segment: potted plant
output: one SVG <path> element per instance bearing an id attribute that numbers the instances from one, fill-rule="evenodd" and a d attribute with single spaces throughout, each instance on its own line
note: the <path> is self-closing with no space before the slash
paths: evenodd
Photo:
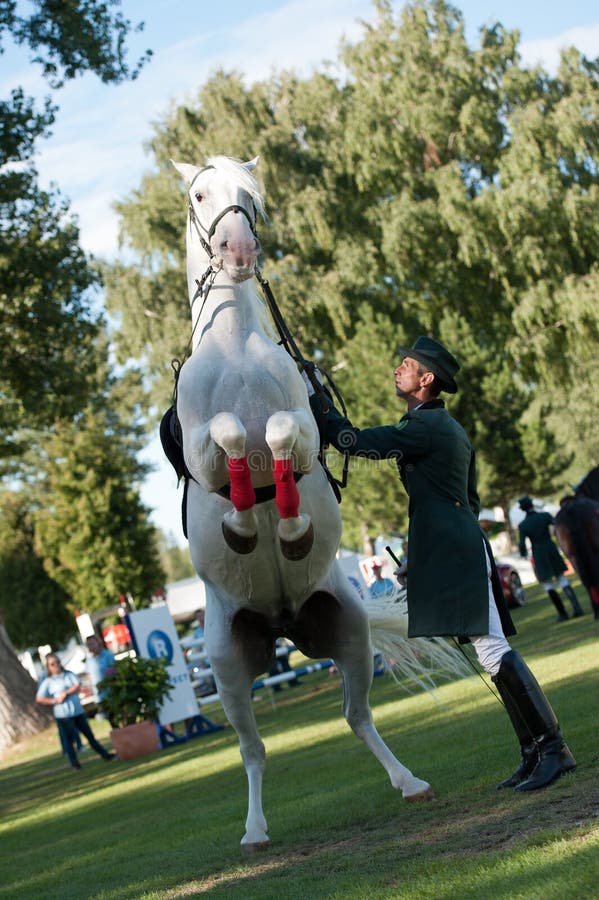
<path id="1" fill-rule="evenodd" d="M 113 746 L 120 759 L 129 759 L 152 752 L 160 747 L 156 724 L 161 705 L 172 689 L 167 668 L 168 662 L 167 658 L 151 659 L 136 656 L 123 658 L 116 661 L 114 667 L 108 670 L 105 677 L 98 685 L 102 710 L 114 726 L 110 736 Z"/>

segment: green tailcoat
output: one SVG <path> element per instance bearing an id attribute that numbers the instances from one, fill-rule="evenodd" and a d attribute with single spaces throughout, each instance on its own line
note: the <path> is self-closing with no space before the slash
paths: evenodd
<path id="1" fill-rule="evenodd" d="M 567 567 L 551 537 L 549 528 L 553 523 L 553 518 L 549 513 L 531 510 L 526 513 L 524 520 L 519 524 L 519 547 L 521 556 L 526 557 L 526 537 L 530 540 L 532 548 L 533 565 L 537 579 L 541 582 L 550 581 L 555 577 L 561 575 Z"/>
<path id="2" fill-rule="evenodd" d="M 488 544 L 478 522 L 479 502 L 476 484 L 475 455 L 464 429 L 447 413 L 442 400 L 433 400 L 406 414 L 394 425 L 357 429 L 331 405 L 326 416 L 325 439 L 340 451 L 349 451 L 350 455 L 397 459 L 400 476 L 409 498 L 408 571 L 407 577 L 408 593 L 409 636 L 475 636 L 488 634 L 488 579 L 484 544 Z M 504 599 L 496 569 L 492 562 L 493 592 L 505 635 L 515 634 L 515 630 Z M 322 417 L 317 397 L 310 400 L 315 414 Z"/>

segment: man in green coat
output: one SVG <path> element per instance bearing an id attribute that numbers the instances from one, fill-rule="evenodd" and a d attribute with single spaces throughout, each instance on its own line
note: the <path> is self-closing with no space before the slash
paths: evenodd
<path id="1" fill-rule="evenodd" d="M 542 690 L 520 655 L 511 649 L 506 637 L 516 632 L 506 606 L 490 548 L 478 523 L 479 504 L 474 451 L 462 426 L 447 413 L 440 392 L 457 393 L 454 377 L 460 366 L 452 354 L 437 341 L 421 336 L 411 348 L 398 348 L 404 362 L 395 370 L 396 395 L 407 402 L 408 412 L 395 424 L 359 430 L 335 409 L 329 394 L 325 407 L 325 440 L 337 449 L 355 455 L 396 460 L 403 485 L 409 496 L 408 612 L 409 636 L 455 636 L 471 641 L 480 662 L 496 684 L 520 744 L 521 760 L 516 772 L 497 787 L 526 791 L 544 788 L 577 764 L 566 744 L 553 711 Z M 318 420 L 322 418 L 321 400 L 306 377 L 311 406 Z"/>
<path id="2" fill-rule="evenodd" d="M 547 592 L 558 614 L 556 622 L 568 621 L 568 616 L 557 590 L 558 585 L 572 604 L 574 619 L 584 614 L 574 591 L 565 575 L 566 565 L 551 536 L 550 528 L 553 524 L 553 518 L 550 513 L 535 510 L 532 499 L 528 496 L 523 496 L 518 502 L 520 509 L 525 512 L 525 517 L 519 525 L 519 550 L 522 557 L 527 559 L 526 539 L 530 541 L 532 550 L 533 566 L 537 579 Z"/>

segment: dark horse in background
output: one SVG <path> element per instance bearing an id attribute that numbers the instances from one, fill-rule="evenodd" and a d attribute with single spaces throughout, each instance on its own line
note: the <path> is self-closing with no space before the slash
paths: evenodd
<path id="1" fill-rule="evenodd" d="M 599 465 L 590 471 L 575 488 L 575 493 L 562 498 L 559 511 L 554 520 L 555 533 L 561 549 L 572 563 L 589 595 L 595 619 L 599 620 Z"/>

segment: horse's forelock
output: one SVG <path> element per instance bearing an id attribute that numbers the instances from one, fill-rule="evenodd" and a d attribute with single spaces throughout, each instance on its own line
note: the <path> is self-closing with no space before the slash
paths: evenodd
<path id="1" fill-rule="evenodd" d="M 239 161 L 229 157 L 223 156 L 214 156 L 207 159 L 206 164 L 228 175 L 240 184 L 241 187 L 248 192 L 252 199 L 260 216 L 265 219 L 266 217 L 264 202 L 264 198 L 259 188 L 258 182 L 248 169 Z"/>

